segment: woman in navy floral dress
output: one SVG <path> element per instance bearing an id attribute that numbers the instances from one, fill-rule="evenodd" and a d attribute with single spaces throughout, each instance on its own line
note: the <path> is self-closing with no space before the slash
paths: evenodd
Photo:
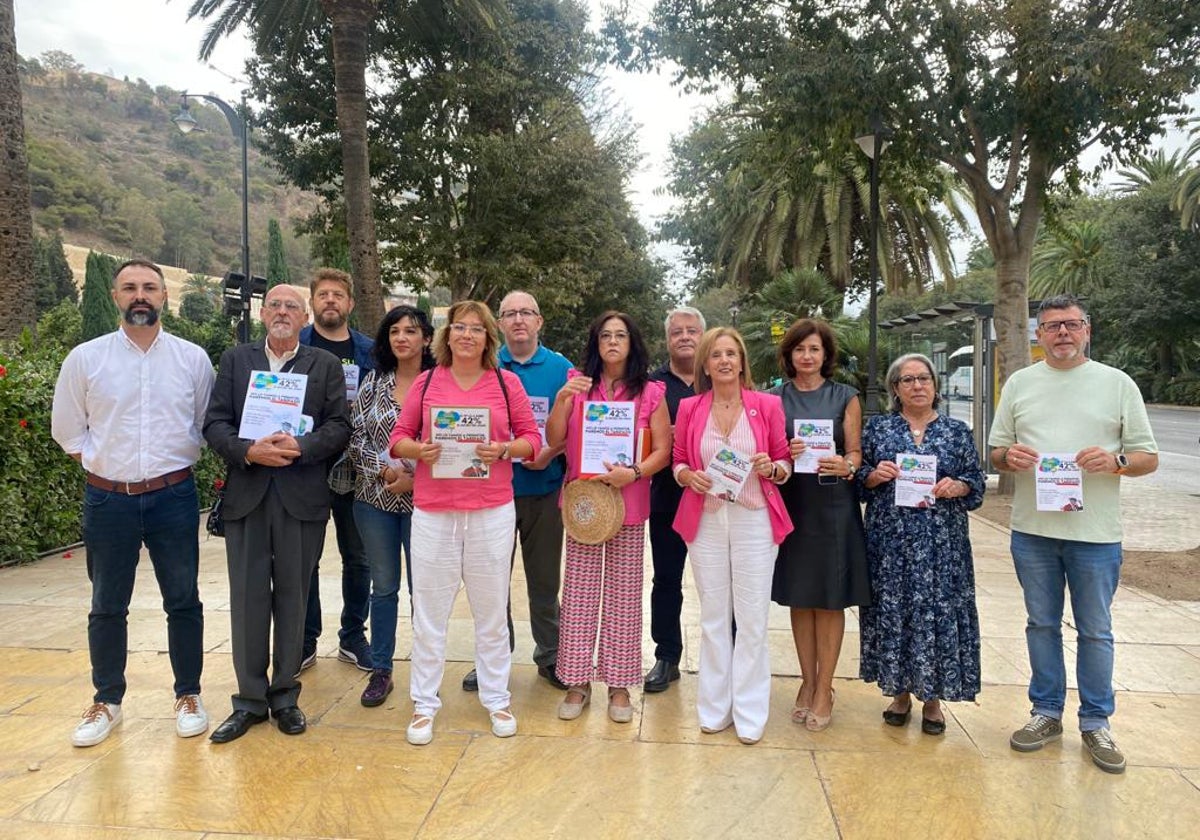
<path id="1" fill-rule="evenodd" d="M 863 464 L 857 477 L 866 503 L 867 554 L 872 586 L 871 604 L 860 610 L 861 679 L 876 683 L 894 702 L 882 713 L 887 724 L 904 727 L 910 718 L 913 694 L 923 702 L 922 728 L 927 734 L 940 735 L 946 727 L 940 701 L 973 700 L 980 689 L 980 640 L 967 512 L 981 505 L 986 483 L 971 432 L 963 422 L 938 414 L 937 380 L 928 357 L 911 353 L 894 361 L 886 376 L 894 413 L 869 418 L 863 437 Z M 902 507 L 895 504 L 898 452 L 937 456 L 936 477 L 930 507 Z"/>

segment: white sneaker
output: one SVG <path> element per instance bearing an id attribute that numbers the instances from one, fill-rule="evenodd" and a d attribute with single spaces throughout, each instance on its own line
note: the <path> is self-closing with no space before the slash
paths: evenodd
<path id="1" fill-rule="evenodd" d="M 209 719 L 199 695 L 185 695 L 178 698 L 175 704 L 177 735 L 182 738 L 194 737 L 207 731 L 209 727 Z"/>
<path id="2" fill-rule="evenodd" d="M 500 738 L 505 738 L 514 736 L 517 732 L 517 722 L 515 717 L 508 708 L 504 710 L 489 712 L 489 716 L 492 723 L 491 730 L 494 736 Z"/>
<path id="3" fill-rule="evenodd" d="M 86 747 L 98 744 L 106 739 L 114 726 L 121 721 L 121 704 L 111 704 L 99 702 L 91 705 L 83 714 L 82 719 L 73 731 L 71 740 L 75 747 Z"/>
<path id="4" fill-rule="evenodd" d="M 419 713 L 415 713 L 406 729 L 406 739 L 409 744 L 416 746 L 427 745 L 433 740 L 433 717 Z"/>

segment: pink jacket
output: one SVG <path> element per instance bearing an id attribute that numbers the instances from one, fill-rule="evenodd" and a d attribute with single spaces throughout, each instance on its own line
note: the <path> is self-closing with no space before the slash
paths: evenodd
<path id="1" fill-rule="evenodd" d="M 765 451 L 775 461 L 789 458 L 785 417 L 780 396 L 743 389 L 742 394 L 744 409 L 753 432 L 758 451 Z M 700 443 L 712 406 L 712 391 L 685 399 L 680 403 L 675 424 L 672 466 L 683 464 L 694 470 L 704 470 L 700 452 Z M 672 526 L 686 543 L 692 543 L 695 539 L 704 510 L 704 495 L 685 489 Z M 767 505 L 775 544 L 779 544 L 794 528 L 776 484 L 759 477 Z"/>

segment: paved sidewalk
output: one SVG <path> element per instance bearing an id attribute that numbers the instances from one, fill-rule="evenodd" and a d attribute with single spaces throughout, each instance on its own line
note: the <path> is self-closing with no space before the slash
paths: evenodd
<path id="1" fill-rule="evenodd" d="M 428 748 L 409 747 L 402 733 L 410 713 L 407 661 L 397 663 L 395 693 L 380 708 L 366 709 L 357 702 L 367 675 L 336 660 L 336 635 L 325 634 L 317 667 L 305 673 L 301 703 L 312 725 L 306 735 L 290 739 L 266 724 L 229 746 L 175 737 L 164 621 L 149 564 L 143 564 L 130 613 L 129 689 L 119 730 L 99 747 L 73 749 L 68 734 L 91 696 L 86 639 L 89 592 L 82 549 L 0 573 L 0 838 L 396 837 L 532 838 L 553 837 L 981 837 L 1176 837 L 1194 833 L 1200 818 L 1200 604 L 1168 601 L 1122 586 L 1115 607 L 1117 707 L 1113 731 L 1130 762 L 1127 774 L 1113 777 L 1096 769 L 1080 746 L 1070 697 L 1064 739 L 1035 754 L 1014 753 L 1008 735 L 1027 715 L 1023 605 L 1007 549 L 1007 530 L 972 517 L 982 641 L 983 691 L 976 703 L 948 704 L 945 737 L 923 736 L 917 723 L 901 730 L 881 724 L 884 702 L 875 687 L 858 681 L 858 621 L 849 614 L 832 728 L 812 734 L 788 721 L 798 670 L 785 609 L 771 608 L 772 716 L 763 742 L 741 746 L 730 731 L 711 737 L 699 733 L 694 707 L 698 629 L 696 596 L 687 575 L 685 676 L 666 693 L 636 698 L 633 724 L 612 724 L 597 701 L 575 722 L 554 717 L 561 695 L 535 676 L 520 563 L 513 586 L 518 641 L 512 683 L 520 733 L 510 740 L 494 739 L 478 700 L 457 687 L 472 655 L 471 621 L 464 596 L 456 604 L 436 739 Z M 205 699 L 214 724 L 226 716 L 234 681 L 229 651 L 229 604 L 222 542 L 202 541 L 201 589 L 206 615 Z M 1196 497 L 1162 499 L 1127 482 L 1126 519 L 1131 545 L 1164 549 L 1167 539 L 1200 544 Z M 340 585 L 332 528 L 322 578 L 327 628 L 337 627 Z M 402 619 L 396 655 L 407 656 L 412 634 Z"/>

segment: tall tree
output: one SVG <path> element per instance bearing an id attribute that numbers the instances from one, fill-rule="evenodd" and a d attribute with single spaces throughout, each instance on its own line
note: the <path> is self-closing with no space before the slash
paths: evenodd
<path id="1" fill-rule="evenodd" d="M 379 254 L 373 207 L 368 134 L 368 102 L 366 78 L 370 39 L 380 18 L 392 26 L 438 26 L 452 14 L 463 14 L 480 23 L 491 24 L 486 0 L 418 0 L 409 3 L 392 0 L 193 0 L 187 18 L 215 18 L 200 47 L 200 58 L 207 59 L 220 39 L 247 23 L 254 35 L 261 56 L 271 41 L 283 36 L 290 44 L 290 56 L 297 56 L 297 49 L 325 20 L 329 21 L 333 54 L 336 113 L 342 160 L 341 170 L 349 247 L 359 313 L 364 323 L 377 323 L 384 313 Z"/>
<path id="2" fill-rule="evenodd" d="M 1031 257 L 1047 193 L 1057 178 L 1070 189 L 1080 181 L 1079 154 L 1095 144 L 1118 156 L 1141 149 L 1161 130 L 1160 119 L 1185 112 L 1183 98 L 1200 84 L 1200 4 L 1165 0 L 1113 0 L 1087 3 L 1074 0 L 1003 0 L 993 3 L 953 0 L 794 0 L 786 4 L 749 4 L 739 0 L 658 0 L 651 25 L 630 38 L 618 22 L 608 26 L 620 55 L 634 64 L 657 58 L 672 58 L 695 84 L 729 83 L 734 90 L 762 92 L 774 106 L 770 118 L 780 129 L 844 144 L 870 124 L 872 114 L 882 114 L 896 129 L 886 158 L 950 166 L 969 188 L 980 226 L 996 260 L 996 309 L 998 371 L 1001 382 L 1028 362 L 1027 289 Z"/>
<path id="3" fill-rule="evenodd" d="M 291 282 L 290 273 L 285 255 L 281 229 L 277 219 L 271 218 L 268 223 L 268 261 L 267 274 L 268 288 L 281 284 L 287 284 Z"/>
<path id="4" fill-rule="evenodd" d="M 61 236 L 58 232 L 49 237 L 35 237 L 35 272 L 37 280 L 36 307 L 39 314 L 53 308 L 63 301 L 78 302 L 79 296 L 73 272 L 66 257 Z"/>
<path id="5" fill-rule="evenodd" d="M 0 318 L 0 338 L 16 338 L 26 326 L 34 326 L 36 317 L 34 267 L 34 245 L 31 210 L 31 199 L 15 32 L 13 0 L 0 0 L 0 298 L 6 302 L 5 318 Z"/>
<path id="6" fill-rule="evenodd" d="M 118 312 L 111 294 L 113 276 L 117 263 L 109 256 L 89 250 L 86 262 L 85 280 L 81 304 L 82 320 L 82 340 L 86 341 L 112 331 L 117 326 Z"/>

